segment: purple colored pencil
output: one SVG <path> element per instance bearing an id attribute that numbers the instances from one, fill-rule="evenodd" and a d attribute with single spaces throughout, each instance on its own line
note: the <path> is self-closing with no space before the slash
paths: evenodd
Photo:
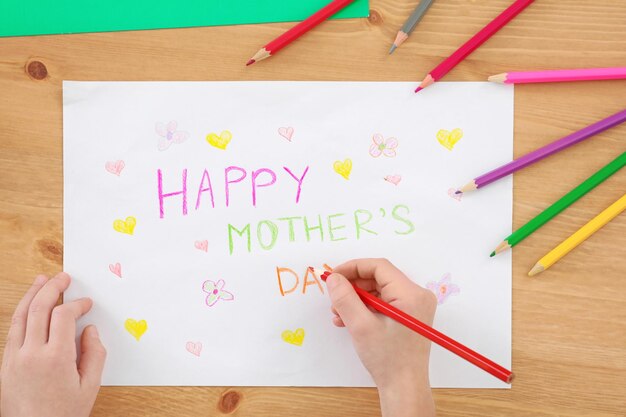
<path id="1" fill-rule="evenodd" d="M 601 132 L 626 121 L 626 109 L 560 139 L 527 154 L 502 166 L 477 177 L 455 192 L 458 194 L 475 190 L 491 183 L 497 180 L 560 151 L 591 137 Z"/>

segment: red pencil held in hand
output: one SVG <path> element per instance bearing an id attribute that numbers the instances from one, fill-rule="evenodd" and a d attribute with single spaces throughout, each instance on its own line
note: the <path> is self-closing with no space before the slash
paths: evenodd
<path id="1" fill-rule="evenodd" d="M 432 84 L 440 79 L 448 73 L 453 68 L 504 26 L 535 0 L 517 0 L 470 39 L 446 59 L 427 75 L 415 91 L 416 93 Z"/>
<path id="2" fill-rule="evenodd" d="M 304 34 L 353 2 L 355 0 L 333 0 L 333 1 L 306 19 L 290 29 L 286 32 L 263 47 L 248 61 L 246 65 L 250 65 L 256 62 L 267 58 L 273 55 L 296 39 Z"/>
<path id="3" fill-rule="evenodd" d="M 364 303 L 379 312 L 383 314 L 452 352 L 471 363 L 496 377 L 506 383 L 511 383 L 514 377 L 512 372 L 474 351 L 464 345 L 389 304 L 359 287 L 353 284 L 356 292 Z M 332 272 L 330 271 L 322 271 L 309 267 L 311 271 L 325 281 Z"/>

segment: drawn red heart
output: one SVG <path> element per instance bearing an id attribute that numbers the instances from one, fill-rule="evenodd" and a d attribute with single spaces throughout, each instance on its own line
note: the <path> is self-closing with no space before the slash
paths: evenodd
<path id="1" fill-rule="evenodd" d="M 115 161 L 110 161 L 106 162 L 105 167 L 106 170 L 111 173 L 115 175 L 120 176 L 121 172 L 124 168 L 125 164 L 123 160 L 119 160 Z"/>
<path id="2" fill-rule="evenodd" d="M 202 250 L 203 251 L 208 252 L 208 241 L 206 240 L 202 240 L 200 241 L 195 241 L 194 245 L 198 250 Z"/>
<path id="3" fill-rule="evenodd" d="M 286 139 L 291 142 L 294 131 L 294 128 L 292 127 L 281 127 L 277 130 L 280 135 Z"/>
<path id="4" fill-rule="evenodd" d="M 121 264 L 119 262 L 115 264 L 109 264 L 109 269 L 112 273 L 120 278 L 122 278 Z"/>
<path id="5" fill-rule="evenodd" d="M 186 343 L 186 350 L 196 356 L 200 357 L 200 356 L 202 349 L 202 343 L 200 342 L 194 342 L 190 341 Z"/>

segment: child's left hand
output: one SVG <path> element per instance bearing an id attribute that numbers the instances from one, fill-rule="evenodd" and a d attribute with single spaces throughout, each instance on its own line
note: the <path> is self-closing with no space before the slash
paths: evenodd
<path id="1" fill-rule="evenodd" d="M 29 417 L 36 416 L 59 417 L 85 417 L 89 416 L 99 390 L 106 352 L 93 325 L 83 331 L 80 344 L 81 358 L 78 364 L 75 339 L 76 321 L 93 307 L 91 299 L 85 298 L 57 306 L 58 297 L 68 288 L 70 281 L 69 274 L 61 273 L 51 279 L 40 275 L 18 305 L 14 314 L 5 347 L 0 376 L 1 388 L 0 395 L 0 414 L 4 417 Z"/>

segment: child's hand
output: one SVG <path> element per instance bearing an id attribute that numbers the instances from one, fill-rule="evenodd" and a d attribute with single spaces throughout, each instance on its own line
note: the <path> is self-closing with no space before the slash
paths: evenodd
<path id="1" fill-rule="evenodd" d="M 428 376 L 430 345 L 430 341 L 386 316 L 373 312 L 361 301 L 348 280 L 425 323 L 432 325 L 437 302 L 434 294 L 416 284 L 388 261 L 383 259 L 362 259 L 350 261 L 335 268 L 333 273 L 326 280 L 331 299 L 335 325 L 348 328 L 357 353 L 378 386 L 383 416 L 434 416 L 435 412 Z"/>
<path id="2" fill-rule="evenodd" d="M 99 389 L 106 352 L 93 325 L 83 331 L 80 343 L 81 358 L 78 364 L 75 338 L 76 320 L 88 312 L 92 306 L 92 302 L 88 297 L 57 306 L 58 297 L 69 287 L 70 278 L 66 273 L 61 273 L 51 279 L 40 275 L 18 305 L 14 314 L 5 347 L 0 378 L 1 383 L 0 414 L 4 417 L 32 417 L 36 416 L 57 417 L 89 417 Z"/>

